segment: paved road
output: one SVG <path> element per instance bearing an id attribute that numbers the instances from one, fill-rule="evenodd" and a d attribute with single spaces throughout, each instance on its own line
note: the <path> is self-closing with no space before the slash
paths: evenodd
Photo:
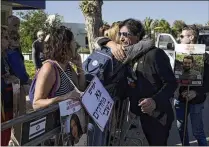
<path id="1" fill-rule="evenodd" d="M 204 125 L 206 136 L 207 136 L 208 144 L 209 146 L 209 96 L 205 102 L 203 116 Z M 168 141 L 168 145 L 180 145 L 181 142 L 180 141 L 179 135 L 177 129 L 176 124 L 176 120 L 173 124 L 172 131 L 171 129 L 170 136 Z M 189 118 L 188 124 L 188 128 L 190 141 L 191 145 L 198 145 L 196 139 L 193 137 L 191 127 L 191 123 Z"/>

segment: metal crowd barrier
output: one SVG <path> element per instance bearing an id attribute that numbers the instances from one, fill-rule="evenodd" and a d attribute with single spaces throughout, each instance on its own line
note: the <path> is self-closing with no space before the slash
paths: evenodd
<path id="1" fill-rule="evenodd" d="M 47 140 L 53 137 L 54 136 L 59 135 L 61 129 L 60 126 L 60 119 L 59 108 L 58 103 L 57 105 L 53 105 L 47 108 L 38 110 L 24 115 L 18 117 L 8 121 L 1 124 L 1 131 L 5 130 L 6 129 L 11 128 L 16 125 L 19 124 L 21 124 L 22 131 L 21 134 L 21 141 L 19 142 L 21 146 L 28 146 L 33 145 L 33 146 L 41 144 L 46 140 Z M 55 140 L 55 145 L 56 143 L 56 138 Z"/>
<path id="2" fill-rule="evenodd" d="M 50 139 L 54 137 L 54 145 L 63 145 L 63 143 L 59 141 L 61 131 L 60 118 L 59 105 L 57 104 L 51 106 L 47 108 L 32 112 L 18 117 L 8 121 L 1 124 L 2 131 L 6 129 L 11 128 L 18 124 L 22 124 L 22 135 L 20 145 L 23 146 L 40 145 L 38 144 L 44 145 L 43 142 Z M 108 127 L 104 130 L 107 141 L 106 146 L 110 146 L 133 145 L 143 145 L 143 139 L 145 138 L 140 138 L 140 136 L 134 136 L 132 130 L 134 123 L 136 117 L 132 117 L 130 120 L 129 113 L 129 99 L 123 100 L 119 100 L 118 98 L 115 102 L 110 118 Z M 137 126 L 138 124 L 134 125 Z"/>
<path id="3" fill-rule="evenodd" d="M 113 108 L 112 115 L 110 119 L 111 124 L 109 128 L 110 130 L 110 134 L 108 140 L 108 146 L 139 146 L 143 145 L 144 139 L 145 139 L 144 134 L 140 131 L 142 131 L 139 124 L 138 123 L 140 122 L 139 118 L 130 113 L 129 109 L 130 107 L 129 99 L 121 100 L 117 99 Z"/>

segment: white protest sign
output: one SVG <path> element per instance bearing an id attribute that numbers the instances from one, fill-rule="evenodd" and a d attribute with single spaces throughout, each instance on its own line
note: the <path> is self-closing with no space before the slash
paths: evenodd
<path id="1" fill-rule="evenodd" d="M 99 79 L 96 76 L 91 82 L 89 86 L 85 92 L 82 97 L 82 102 L 89 114 L 94 120 L 98 125 L 102 132 L 103 130 L 104 132 L 105 125 L 106 125 L 111 113 L 114 103 L 114 102 L 107 91 L 106 90 L 103 86 Z"/>
<path id="2" fill-rule="evenodd" d="M 185 86 L 201 86 L 203 83 L 204 64 L 204 56 L 206 47 L 205 44 L 178 44 L 175 46 L 176 56 L 174 73 L 178 83 Z"/>
<path id="3" fill-rule="evenodd" d="M 30 123 L 29 138 L 29 140 L 36 137 L 36 136 L 40 136 L 39 135 L 44 133 L 45 132 L 46 118 L 45 116 L 44 118 L 42 118 L 33 122 Z"/>
<path id="4" fill-rule="evenodd" d="M 75 112 L 79 111 L 82 107 L 80 102 L 78 101 L 73 101 L 72 99 L 68 99 L 68 100 L 63 101 L 59 103 L 60 112 L 61 116 L 64 116 L 73 114 Z"/>

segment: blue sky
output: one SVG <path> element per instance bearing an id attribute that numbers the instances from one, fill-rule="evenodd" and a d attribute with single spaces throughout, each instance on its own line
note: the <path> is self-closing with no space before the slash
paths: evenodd
<path id="1" fill-rule="evenodd" d="M 154 19 L 158 19 L 165 18 L 168 22 L 172 24 L 174 20 L 184 20 L 187 24 L 191 24 L 196 23 L 205 24 L 209 19 L 209 1 L 105 1 L 102 8 L 103 20 L 109 23 L 120 20 L 123 20 L 131 17 L 142 20 L 148 16 Z M 67 22 L 80 23 L 84 23 L 84 18 L 79 7 L 79 1 L 46 1 L 46 11 L 50 14 L 58 13 L 60 15 L 64 16 L 64 21 Z"/>

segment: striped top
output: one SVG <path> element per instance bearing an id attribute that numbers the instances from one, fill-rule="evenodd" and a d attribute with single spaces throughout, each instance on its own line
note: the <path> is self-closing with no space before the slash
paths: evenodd
<path id="1" fill-rule="evenodd" d="M 66 71 L 64 72 L 69 76 L 67 77 L 62 70 L 58 67 L 58 71 L 60 76 L 60 85 L 59 89 L 55 92 L 55 96 L 60 96 L 66 94 L 71 91 L 74 90 L 74 87 L 71 82 L 68 78 L 68 77 L 72 79 L 72 71 L 70 67 L 71 66 L 68 66 Z"/>

